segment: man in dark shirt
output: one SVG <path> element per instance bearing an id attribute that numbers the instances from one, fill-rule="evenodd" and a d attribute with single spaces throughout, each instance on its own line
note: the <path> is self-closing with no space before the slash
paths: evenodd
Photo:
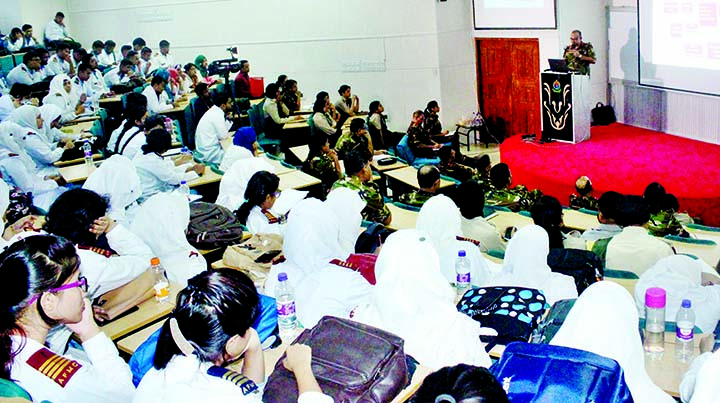
<path id="1" fill-rule="evenodd" d="M 251 98 L 250 87 L 250 83 L 249 76 L 250 66 L 248 60 L 242 60 L 239 62 L 240 66 L 240 71 L 235 79 L 235 94 L 236 98 Z"/>

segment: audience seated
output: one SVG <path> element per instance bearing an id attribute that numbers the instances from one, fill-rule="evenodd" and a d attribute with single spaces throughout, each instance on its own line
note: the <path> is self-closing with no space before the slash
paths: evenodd
<path id="1" fill-rule="evenodd" d="M 63 143 L 63 147 L 57 147 L 58 144 L 49 142 L 46 136 L 46 131 L 51 131 L 54 127 L 58 127 L 61 115 L 59 108 L 52 104 L 48 104 L 40 108 L 30 105 L 24 105 L 14 111 L 10 116 L 8 120 L 17 124 L 23 129 L 23 135 L 16 139 L 36 165 L 38 172 L 44 175 L 58 175 L 58 169 L 52 164 L 61 158 L 65 149 L 72 149 L 74 145 L 73 141 L 67 141 Z"/>
<path id="2" fill-rule="evenodd" d="M 73 77 L 75 73 L 74 65 L 70 62 L 71 56 L 70 46 L 66 43 L 61 42 L 57 46 L 56 54 L 52 55 L 48 61 L 47 70 L 47 77 L 54 76 L 61 74 L 65 74 Z"/>
<path id="3" fill-rule="evenodd" d="M 274 172 L 274 167 L 263 158 L 248 158 L 235 161 L 225 173 L 222 177 L 219 187 L 219 192 L 216 203 L 225 207 L 232 211 L 236 211 L 245 200 L 244 195 L 250 178 L 257 172 L 261 171 Z"/>
<path id="4" fill-rule="evenodd" d="M 480 182 L 482 181 L 484 185 L 489 184 L 489 181 L 485 180 L 475 168 L 462 164 L 456 161 L 456 151 L 449 147 L 443 147 L 437 152 L 440 159 L 438 167 L 441 174 L 455 179 L 461 182 L 472 180 Z M 483 155 L 482 159 L 489 161 L 489 156 Z"/>
<path id="5" fill-rule="evenodd" d="M 139 176 L 131 160 L 121 155 L 113 155 L 106 160 L 93 172 L 89 176 L 82 187 L 98 194 L 109 201 L 108 217 L 127 227 L 132 221 L 137 210 L 137 202 L 143 192 Z"/>
<path id="6" fill-rule="evenodd" d="M 645 369 L 644 351 L 638 328 L 638 317 L 632 296 L 620 285 L 605 280 L 589 286 L 578 299 L 550 344 L 588 351 L 617 361 L 624 371 L 625 381 L 635 402 L 646 403 L 674 402 L 674 400 L 653 383 Z"/>
<path id="7" fill-rule="evenodd" d="M 28 24 L 23 24 L 22 28 L 23 34 L 23 41 L 22 48 L 30 48 L 34 47 L 39 46 L 39 43 L 33 34 L 33 29 L 32 25 Z"/>
<path id="8" fill-rule="evenodd" d="M 41 59 L 38 53 L 30 51 L 23 55 L 22 63 L 13 68 L 7 75 L 7 79 L 8 85 L 12 86 L 16 83 L 20 83 L 30 85 L 40 82 L 45 78 L 44 74 L 40 72 L 40 65 Z"/>
<path id="9" fill-rule="evenodd" d="M 398 133 L 390 131 L 387 126 L 386 120 L 386 116 L 383 114 L 385 110 L 384 107 L 380 101 L 376 100 L 370 103 L 367 121 L 370 137 L 374 146 L 380 149 L 388 149 L 397 145 L 404 133 Z"/>
<path id="10" fill-rule="evenodd" d="M 551 196 L 542 196 L 532 207 L 530 211 L 534 224 L 540 226 L 547 232 L 550 242 L 550 249 L 560 248 L 564 248 L 565 236 L 560 229 L 564 226 L 562 207 L 559 201 L 555 198 Z"/>
<path id="11" fill-rule="evenodd" d="M 598 211 L 597 218 L 600 224 L 598 227 L 589 229 L 584 232 L 581 238 L 589 242 L 593 242 L 592 251 L 598 255 L 602 261 L 606 260 L 607 245 L 612 237 L 620 233 L 623 230 L 616 224 L 615 219 L 617 212 L 618 203 L 622 199 L 622 195 L 613 191 L 607 191 L 598 200 Z"/>
<path id="12" fill-rule="evenodd" d="M 148 111 L 151 113 L 159 113 L 167 111 L 174 108 L 174 103 L 169 98 L 165 90 L 166 86 L 169 82 L 159 75 L 155 75 L 152 79 L 151 84 L 143 89 L 142 94 L 148 99 Z"/>
<path id="13" fill-rule="evenodd" d="M 9 35 L 5 39 L 5 48 L 10 52 L 19 52 L 24 46 L 24 38 L 22 30 L 17 27 L 11 28 L 11 30 Z"/>
<path id="14" fill-rule="evenodd" d="M 428 375 L 410 400 L 411 403 L 433 403 L 476 402 L 509 403 L 508 397 L 497 379 L 485 368 L 472 366 L 464 364 L 459 364 L 451 367 L 444 367 Z"/>
<path id="15" fill-rule="evenodd" d="M 354 116 L 359 113 L 359 98 L 351 93 L 351 86 L 344 84 L 339 87 L 338 91 L 340 98 L 335 104 L 335 108 L 340 115 L 339 121 L 343 122 L 350 117 Z"/>
<path id="16" fill-rule="evenodd" d="M 135 37 L 137 38 L 133 39 L 131 49 L 137 52 L 140 52 L 142 48 L 146 46 L 147 45 L 145 40 L 141 37 Z"/>
<path id="17" fill-rule="evenodd" d="M 643 196 L 648 205 L 650 216 L 648 227 L 650 234 L 657 236 L 674 235 L 678 236 L 689 237 L 678 218 L 679 203 L 674 195 L 667 193 L 662 185 L 655 181 L 646 187 Z M 692 219 L 685 214 L 685 221 L 692 224 Z"/>
<path id="18" fill-rule="evenodd" d="M 159 49 L 159 53 L 156 53 L 151 61 L 155 69 L 167 69 L 171 68 L 175 66 L 174 59 L 169 53 L 170 49 L 170 43 L 166 40 L 161 40 L 158 45 Z M 141 52 L 142 48 L 139 50 L 134 50 L 139 53 Z"/>
<path id="19" fill-rule="evenodd" d="M 51 104 L 57 106 L 61 111 L 61 122 L 65 123 L 75 119 L 80 115 L 86 112 L 84 104 L 87 99 L 86 94 L 78 92 L 78 88 L 74 88 L 71 78 L 64 74 L 57 74 L 50 82 L 50 89 L 48 95 L 43 98 L 43 104 Z"/>
<path id="20" fill-rule="evenodd" d="M 407 144 L 415 157 L 427 158 L 431 158 L 435 156 L 441 145 L 431 140 L 423 129 L 424 115 L 422 111 L 417 110 L 413 114 L 412 120 L 407 131 Z"/>
<path id="21" fill-rule="evenodd" d="M 307 158 L 302 167 L 303 171 L 321 180 L 324 188 L 329 189 L 336 181 L 342 177 L 342 171 L 338 157 L 336 152 L 330 148 L 329 144 L 328 135 L 322 131 L 319 131 L 310 136 L 309 151 Z"/>
<path id="22" fill-rule="evenodd" d="M 370 168 L 371 154 L 365 150 L 355 150 L 350 152 L 343 158 L 346 175 L 334 183 L 332 189 L 344 187 L 360 192 L 360 195 L 367 204 L 362 214 L 365 220 L 372 221 L 387 225 L 392 221 L 392 214 L 386 205 L 377 185 L 372 182 L 372 173 Z"/>
<path id="23" fill-rule="evenodd" d="M 195 58 L 194 63 L 197 67 L 200 74 L 204 79 L 208 76 L 207 72 L 207 68 L 209 64 L 208 59 L 203 55 L 199 55 Z"/>
<path id="24" fill-rule="evenodd" d="M 106 402 L 130 402 L 135 392 L 129 367 L 119 356 L 117 350 L 110 339 L 99 329 L 92 316 L 92 308 L 85 296 L 88 286 L 96 286 L 84 277 L 78 267 L 80 259 L 72 242 L 49 234 L 29 237 L 12 245 L 0 255 L 0 264 L 3 268 L 5 288 L 0 309 L 4 312 L 2 324 L 2 378 L 13 380 L 39 401 L 85 401 L 89 399 Z M 52 351 L 45 347 L 46 338 L 51 328 L 58 325 L 65 325 L 77 335 L 86 354 L 84 359 L 61 355 L 64 351 Z"/>
<path id="25" fill-rule="evenodd" d="M 331 191 L 328 195 L 325 203 L 334 214 L 338 221 L 340 227 L 339 240 L 340 246 L 343 250 L 343 256 L 348 256 L 355 252 L 355 246 L 360 234 L 358 230 L 362 222 L 362 217 L 361 213 L 366 204 L 362 199 L 358 193 L 348 188 L 338 188 Z"/>
<path id="26" fill-rule="evenodd" d="M 31 99 L 31 87 L 25 84 L 17 83 L 12 85 L 8 94 L 3 94 L 0 98 L 0 122 L 5 121 L 15 109 L 24 104 L 29 103 L 37 106 L 38 102 L 37 99 Z"/>
<path id="27" fill-rule="evenodd" d="M 470 265 L 470 283 L 476 286 L 484 287 L 493 273 L 499 272 L 499 267 L 492 271 L 475 244 L 467 238 L 462 237 L 460 212 L 451 199 L 443 195 L 431 197 L 421 208 L 417 218 L 416 228 L 420 233 L 429 237 L 430 243 L 438 254 L 440 266 L 440 271 L 448 283 L 454 283 L 456 279 L 455 264 L 460 251 L 466 251 L 466 258 Z"/>
<path id="28" fill-rule="evenodd" d="M 282 102 L 288 109 L 291 113 L 299 111 L 301 107 L 302 93 L 298 89 L 297 80 L 290 79 L 285 82 L 282 92 Z"/>
<path id="29" fill-rule="evenodd" d="M 276 217 L 271 211 L 275 202 L 280 195 L 279 184 L 279 177 L 271 172 L 263 171 L 259 171 L 252 175 L 248 183 L 244 193 L 245 197 L 245 202 L 234 212 L 240 222 L 246 225 L 251 234 L 269 233 L 283 235 L 286 227 L 286 217 Z"/>
<path id="30" fill-rule="evenodd" d="M 577 298 L 578 294 L 575 283 L 572 277 L 552 272 L 547 263 L 547 257 L 549 253 L 549 240 L 547 232 L 542 228 L 536 225 L 528 225 L 517 231 L 508 244 L 505 254 L 502 273 L 490 280 L 488 285 L 499 286 L 512 286 L 529 288 L 541 290 L 544 294 L 549 305 L 563 299 Z"/>
<path id="31" fill-rule="evenodd" d="M 59 44 L 63 42 L 74 43 L 72 39 L 69 35 L 67 28 L 64 22 L 64 13 L 58 11 L 55 16 L 47 25 L 45 29 L 44 34 L 46 40 L 52 43 Z"/>
<path id="32" fill-rule="evenodd" d="M 512 188 L 510 186 L 512 182 L 512 176 L 508 165 L 504 163 L 500 163 L 493 166 L 490 171 L 490 187 L 486 192 L 486 204 L 493 206 L 506 207 L 514 211 L 521 211 L 519 210 L 529 211 L 534 203 L 542 196 L 542 192 L 538 189 L 530 191 L 523 185 L 518 185 Z"/>
<path id="33" fill-rule="evenodd" d="M 104 42 L 102 52 L 97 56 L 98 60 L 98 64 L 104 69 L 118 65 L 119 61 L 115 52 L 116 44 L 113 40 L 108 40 Z"/>
<path id="34" fill-rule="evenodd" d="M 630 271 L 640 275 L 662 258 L 674 254 L 672 247 L 660 239 L 654 237 L 647 232 L 646 225 L 650 217 L 647 204 L 642 197 L 629 195 L 622 198 L 618 203 L 615 221 L 622 229 L 621 233 L 614 236 L 608 243 L 606 258 L 606 267 L 610 269 Z"/>
<path id="35" fill-rule="evenodd" d="M 327 136 L 334 137 L 337 131 L 336 122 L 329 113 L 331 104 L 325 99 L 318 99 L 314 102 L 313 109 L 313 113 L 309 119 L 309 124 L 311 120 L 315 128 L 314 133 L 321 131 Z"/>
<path id="36" fill-rule="evenodd" d="M 485 367 L 490 367 L 491 361 L 479 336 L 490 333 L 477 322 L 457 311 L 454 302 L 455 292 L 441 272 L 439 258 L 430 240 L 421 232 L 413 230 L 400 230 L 390 235 L 379 254 L 375 269 L 377 283 L 372 289 L 369 303 L 357 309 L 354 319 L 396 334 L 405 340 L 404 351 L 425 367 L 435 370 L 445 366 L 463 363 Z"/>
<path id="37" fill-rule="evenodd" d="M 108 70 L 104 75 L 104 80 L 107 87 L 112 89 L 112 87 L 118 85 L 123 84 L 127 84 L 133 76 L 132 71 L 132 62 L 127 59 L 122 59 L 119 65 Z"/>
<path id="38" fill-rule="evenodd" d="M 135 140 L 136 137 L 142 136 L 144 122 L 147 116 L 147 101 L 144 95 L 135 93 L 129 93 L 126 97 L 126 102 L 123 113 L 123 120 L 118 128 L 114 130 L 111 134 L 106 147 L 108 152 L 114 154 L 122 154 L 130 158 L 134 157 L 136 151 L 144 144 L 144 140 Z M 128 156 L 133 153 L 132 157 Z"/>
<path id="39" fill-rule="evenodd" d="M 423 165 L 417 172 L 417 179 L 420 189 L 411 191 L 412 192 L 400 195 L 399 200 L 402 203 L 411 206 L 418 207 L 422 207 L 424 203 L 435 195 L 440 185 L 440 173 L 437 167 L 430 165 Z"/>
<path id="40" fill-rule="evenodd" d="M 367 128 L 364 120 L 360 118 L 356 118 L 351 121 L 349 131 L 342 134 L 338 140 L 335 148 L 341 158 L 351 151 L 356 150 L 367 150 L 371 155 L 375 153 L 374 147 L 367 131 Z"/>
<path id="41" fill-rule="evenodd" d="M 299 116 L 291 117 L 289 109 L 283 104 L 280 89 L 276 84 L 272 83 L 266 87 L 265 93 L 266 99 L 264 103 L 263 108 L 265 115 L 265 136 L 270 139 L 280 139 L 284 124 L 293 121 L 303 119 Z"/>
<path id="42" fill-rule="evenodd" d="M 206 112 L 202 116 L 199 120 L 195 132 L 195 138 L 196 152 L 200 160 L 206 163 L 220 165 L 224 156 L 224 151 L 220 142 L 231 135 L 229 131 L 233 123 L 227 118 L 227 114 L 232 111 L 232 100 L 225 92 L 217 92 L 212 95 L 213 106 Z"/>
<path id="43" fill-rule="evenodd" d="M 569 207 L 577 209 L 586 209 L 596 211 L 598 210 L 598 199 L 592 196 L 593 189 L 591 180 L 586 176 L 580 176 L 575 183 L 576 194 L 569 195 Z"/>
<path id="44" fill-rule="evenodd" d="M 461 213 L 461 227 L 463 235 L 468 238 L 478 241 L 480 251 L 486 253 L 492 250 L 501 251 L 505 251 L 506 247 L 506 243 L 498 232 L 497 228 L 483 217 L 485 203 L 483 186 L 475 181 L 467 181 L 459 185 L 456 194 L 456 201 Z"/>
<path id="45" fill-rule="evenodd" d="M 82 61 L 83 58 L 88 54 L 86 50 L 83 48 L 77 48 L 72 51 L 72 57 L 70 58 L 70 62 L 76 70 L 77 72 L 77 68 Z"/>

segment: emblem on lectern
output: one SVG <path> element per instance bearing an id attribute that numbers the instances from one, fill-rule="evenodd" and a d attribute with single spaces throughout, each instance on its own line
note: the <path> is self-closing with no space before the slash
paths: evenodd
<path id="1" fill-rule="evenodd" d="M 550 87 L 547 83 L 543 83 L 544 90 L 547 94 L 547 100 L 543 100 L 543 107 L 549 118 L 550 123 L 553 128 L 558 131 L 563 130 L 566 124 L 568 116 L 572 107 L 571 103 L 567 102 L 568 95 L 571 87 L 567 83 L 562 90 L 562 99 L 557 101 L 553 100 Z M 552 92 L 560 93 L 560 83 L 556 80 L 553 84 Z M 556 85 L 558 88 L 557 92 L 555 89 Z"/>

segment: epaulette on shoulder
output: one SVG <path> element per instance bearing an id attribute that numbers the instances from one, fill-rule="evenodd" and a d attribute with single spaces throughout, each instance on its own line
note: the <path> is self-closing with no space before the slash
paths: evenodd
<path id="1" fill-rule="evenodd" d="M 471 238 L 460 236 L 456 236 L 456 240 L 461 241 L 469 242 L 475 245 L 476 246 L 481 246 L 481 242 L 477 240 Z"/>
<path id="2" fill-rule="evenodd" d="M 65 387 L 70 380 L 83 366 L 76 361 L 65 358 L 56 354 L 45 348 L 42 348 L 36 352 L 27 360 L 27 364 L 44 375 L 52 380 L 63 388 Z"/>
<path id="3" fill-rule="evenodd" d="M 265 216 L 270 224 L 274 224 L 279 222 L 279 219 L 273 215 L 270 211 L 266 209 L 262 209 L 261 211 Z"/>
<path id="4" fill-rule="evenodd" d="M 240 373 L 224 368 L 217 366 L 212 366 L 207 370 L 207 374 L 211 376 L 223 379 L 232 383 L 239 387 L 245 396 L 258 391 L 258 386 L 250 379 Z"/>
<path id="5" fill-rule="evenodd" d="M 336 265 L 342 267 L 351 269 L 357 272 L 360 268 L 356 265 L 352 263 L 338 259 L 334 259 L 330 261 L 330 264 Z"/>
<path id="6" fill-rule="evenodd" d="M 113 257 L 114 253 L 112 251 L 100 248 L 99 247 L 89 246 L 78 245 L 78 249 L 84 250 L 88 250 L 101 255 L 107 258 Z"/>

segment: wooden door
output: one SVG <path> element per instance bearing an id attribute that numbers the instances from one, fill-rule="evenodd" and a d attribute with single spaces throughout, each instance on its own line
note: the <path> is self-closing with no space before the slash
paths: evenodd
<path id="1" fill-rule="evenodd" d="M 491 121 L 504 121 L 505 136 L 533 133 L 541 135 L 539 73 L 539 39 L 503 38 L 478 38 L 476 42 L 476 54 L 478 78 L 478 98 L 480 102 L 480 108 L 485 118 Z"/>

